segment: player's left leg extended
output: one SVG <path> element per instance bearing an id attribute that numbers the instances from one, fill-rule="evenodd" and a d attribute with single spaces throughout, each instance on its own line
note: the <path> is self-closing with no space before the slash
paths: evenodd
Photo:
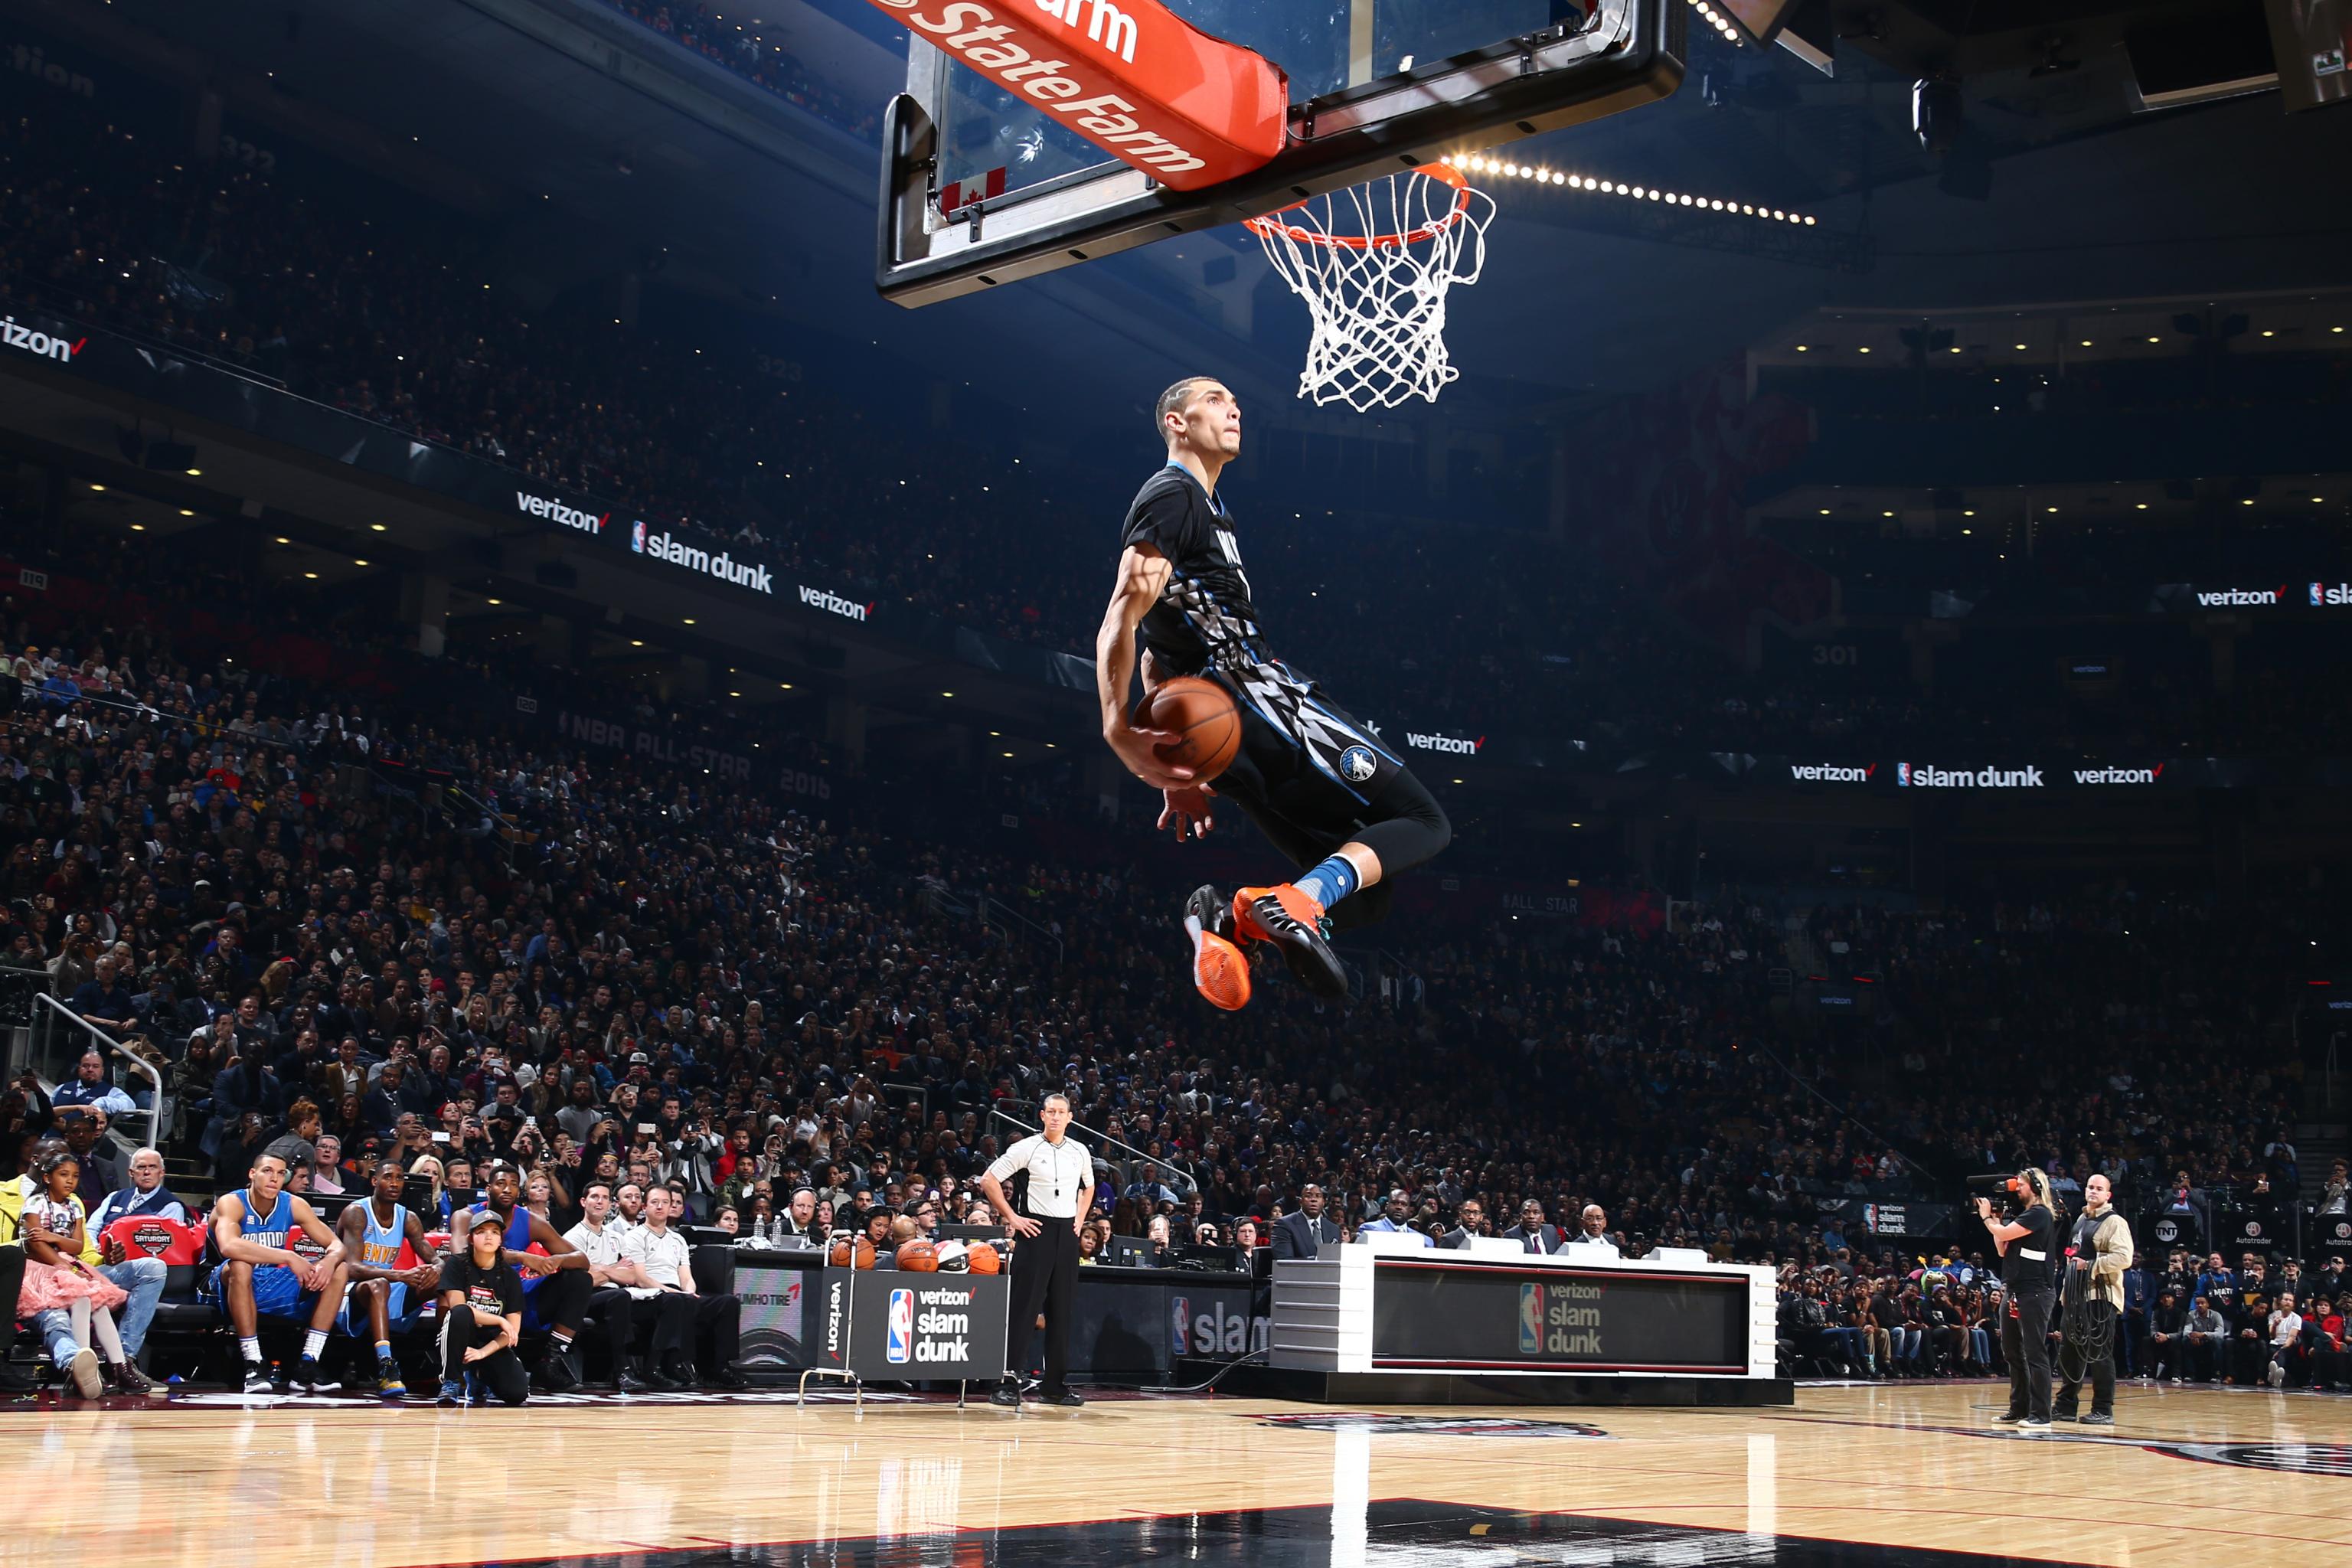
<path id="1" fill-rule="evenodd" d="M 1391 879 L 1433 858 L 1450 843 L 1451 825 L 1443 808 L 1408 769 L 1391 769 L 1363 802 L 1348 798 L 1318 775 L 1298 774 L 1261 794 L 1244 790 L 1224 790 L 1303 874 L 1291 882 L 1240 889 L 1231 902 L 1231 934 L 1237 944 L 1255 940 L 1273 943 L 1294 975 L 1318 995 L 1334 999 L 1347 993 L 1346 972 L 1328 942 L 1335 931 L 1368 925 L 1384 918 L 1392 898 Z"/>

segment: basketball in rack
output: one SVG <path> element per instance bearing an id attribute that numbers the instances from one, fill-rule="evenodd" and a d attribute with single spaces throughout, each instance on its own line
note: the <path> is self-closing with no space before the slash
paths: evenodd
<path id="1" fill-rule="evenodd" d="M 1359 412 L 1396 406 L 1416 395 L 1430 401 L 1461 373 L 1452 364 L 1444 338 L 1449 289 L 1475 283 L 1484 266 L 1486 232 L 1496 204 L 1448 163 L 1435 163 L 1336 191 L 1244 224 L 1260 240 L 1272 265 L 1309 309 L 1312 333 L 1298 393 L 1319 405 L 1342 401 Z"/>

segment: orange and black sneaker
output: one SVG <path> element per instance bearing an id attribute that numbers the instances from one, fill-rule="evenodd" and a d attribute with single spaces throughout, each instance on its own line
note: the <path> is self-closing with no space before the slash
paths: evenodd
<path id="1" fill-rule="evenodd" d="M 1193 968 L 1196 989 L 1213 1005 L 1225 1011 L 1237 1011 L 1248 1004 L 1253 991 L 1248 959 L 1235 941 L 1235 922 L 1229 903 L 1213 886 L 1203 885 L 1188 899 L 1183 923 L 1194 944 Z"/>
<path id="2" fill-rule="evenodd" d="M 1277 948 L 1292 973 L 1315 994 L 1328 999 L 1343 998 L 1349 991 L 1346 972 L 1329 943 L 1330 925 L 1322 905 L 1291 883 L 1270 887 L 1241 889 L 1234 897 L 1232 912 L 1236 933 L 1244 940 L 1265 940 Z"/>

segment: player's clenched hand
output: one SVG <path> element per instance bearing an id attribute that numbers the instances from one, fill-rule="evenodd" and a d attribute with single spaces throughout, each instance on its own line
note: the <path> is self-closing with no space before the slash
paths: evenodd
<path id="1" fill-rule="evenodd" d="M 1158 748 L 1176 743 L 1179 737 L 1170 732 L 1123 724 L 1105 731 L 1106 742 L 1130 773 L 1147 784 L 1163 791 L 1186 787 L 1195 775 L 1192 769 L 1170 762 Z"/>
<path id="2" fill-rule="evenodd" d="M 1209 801 L 1216 793 L 1206 784 L 1164 790 L 1164 807 L 1156 826 L 1160 830 L 1172 830 L 1179 841 L 1205 836 L 1213 827 L 1213 809 Z"/>

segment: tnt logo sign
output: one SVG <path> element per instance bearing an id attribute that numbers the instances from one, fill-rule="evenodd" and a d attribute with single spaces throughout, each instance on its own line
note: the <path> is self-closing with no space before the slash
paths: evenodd
<path id="1" fill-rule="evenodd" d="M 914 1290 L 908 1289 L 895 1289 L 890 1291 L 887 1302 L 886 1337 L 886 1360 L 892 1364 L 907 1364 L 914 1359 Z"/>

